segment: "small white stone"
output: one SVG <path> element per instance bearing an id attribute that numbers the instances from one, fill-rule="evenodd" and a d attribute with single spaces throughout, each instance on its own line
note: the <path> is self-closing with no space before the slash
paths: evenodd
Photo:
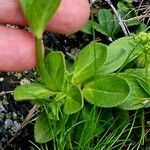
<path id="1" fill-rule="evenodd" d="M 0 77 L 0 82 L 1 82 L 5 79 L 3 77 Z"/>
<path id="2" fill-rule="evenodd" d="M 0 102 L 0 112 L 5 111 L 5 109 L 1 101 Z"/>
<path id="3" fill-rule="evenodd" d="M 27 79 L 25 78 L 21 80 L 20 84 L 23 85 L 30 84 L 30 81 Z"/>
<path id="4" fill-rule="evenodd" d="M 146 122 L 149 127 L 150 127 L 150 121 L 148 121 Z"/>
<path id="5" fill-rule="evenodd" d="M 13 122 L 12 120 L 8 119 L 6 119 L 5 122 L 5 128 L 10 128 L 12 126 Z"/>

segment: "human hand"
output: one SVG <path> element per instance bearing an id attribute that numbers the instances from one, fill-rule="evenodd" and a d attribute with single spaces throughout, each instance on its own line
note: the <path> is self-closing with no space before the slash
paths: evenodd
<path id="1" fill-rule="evenodd" d="M 32 34 L 28 32 L 24 31 L 0 26 L 0 71 L 15 71 L 20 72 L 25 70 L 29 70 L 36 66 L 37 60 L 36 61 L 36 56 L 34 38 Z M 47 28 L 45 29 L 48 31 L 56 33 L 65 34 L 70 34 L 78 31 L 86 22 L 88 20 L 90 11 L 89 6 L 88 0 L 62 0 L 60 6 L 55 14 L 49 23 Z M 0 0 L 0 24 L 13 24 L 25 26 L 27 24 L 21 10 L 19 6 L 19 0 Z"/>

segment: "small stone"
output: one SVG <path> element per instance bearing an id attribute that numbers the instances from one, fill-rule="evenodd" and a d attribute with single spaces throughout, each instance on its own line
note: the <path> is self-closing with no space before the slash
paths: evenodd
<path id="1" fill-rule="evenodd" d="M 6 115 L 2 112 L 0 112 L 0 120 L 4 120 L 3 119 L 5 116 Z"/>
<path id="2" fill-rule="evenodd" d="M 14 121 L 14 123 L 11 129 L 12 131 L 16 133 L 20 128 L 20 124 L 16 121 Z"/>
<path id="3" fill-rule="evenodd" d="M 2 77 L 0 77 L 0 82 L 4 81 L 4 78 Z"/>
<path id="4" fill-rule="evenodd" d="M 6 106 L 9 104 L 7 100 L 7 98 L 5 94 L 3 97 L 3 105 Z"/>
<path id="5" fill-rule="evenodd" d="M 0 102 L 0 113 L 3 111 L 5 111 L 5 109 L 1 101 Z"/>
<path id="6" fill-rule="evenodd" d="M 25 78 L 21 80 L 20 83 L 21 85 L 30 84 L 30 81 L 27 79 Z"/>
<path id="7" fill-rule="evenodd" d="M 149 128 L 150 126 L 150 121 L 147 121 L 146 123 L 148 126 Z"/>
<path id="8" fill-rule="evenodd" d="M 12 113 L 14 120 L 17 116 L 16 112 L 13 112 L 13 115 Z"/>
<path id="9" fill-rule="evenodd" d="M 11 127 L 13 123 L 13 121 L 9 119 L 6 119 L 5 122 L 5 128 L 11 128 Z"/>
<path id="10" fill-rule="evenodd" d="M 21 79 L 22 75 L 21 73 L 15 73 L 15 76 L 18 78 L 16 79 Z"/>
<path id="11" fill-rule="evenodd" d="M 6 117 L 7 119 L 11 119 L 12 117 L 12 116 L 11 112 L 7 112 Z"/>

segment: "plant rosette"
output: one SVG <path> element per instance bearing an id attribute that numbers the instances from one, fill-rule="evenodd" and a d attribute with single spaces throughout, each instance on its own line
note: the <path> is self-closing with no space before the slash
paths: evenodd
<path id="1" fill-rule="evenodd" d="M 53 16 L 61 4 L 61 0 L 55 0 L 55 2 L 52 0 L 20 0 L 21 7 L 35 37 L 37 58 L 38 60 L 37 72 L 38 72 L 40 78 L 39 83 L 34 83 L 34 84 L 18 86 L 15 90 L 14 97 L 17 101 L 30 100 L 42 106 L 42 111 L 39 117 L 36 121 L 34 131 L 35 136 L 35 140 L 40 143 L 44 143 L 50 140 L 55 138 L 58 133 L 60 132 L 63 119 L 62 118 L 62 114 L 66 115 L 70 115 L 79 112 L 83 108 L 85 103 L 89 103 L 99 107 L 109 108 L 114 107 L 119 107 L 126 110 L 126 106 L 134 99 L 134 92 L 132 86 L 126 77 L 119 74 L 114 74 L 114 72 L 120 69 L 127 63 L 132 61 L 135 57 L 134 55 L 130 55 L 133 49 L 135 44 L 131 38 L 132 37 L 126 37 L 115 41 L 108 46 L 94 41 L 89 44 L 82 49 L 79 54 L 72 66 L 71 71 L 67 71 L 67 66 L 64 54 L 59 51 L 53 52 L 52 50 L 48 55 L 43 55 L 43 51 L 42 36 L 45 29 L 49 21 Z M 54 134 L 51 129 L 51 121 L 54 121 L 56 125 L 56 131 Z M 140 81 L 141 85 L 133 82 L 138 87 L 144 89 L 145 82 L 141 82 Z M 124 49 L 124 41 L 129 45 L 130 49 Z M 127 103 L 124 107 L 122 104 L 127 102 Z M 146 99 L 148 95 L 144 95 Z M 123 44 L 118 45 L 118 43 L 123 43 Z M 114 56 L 113 50 L 116 54 Z M 129 43 L 132 41 L 132 44 Z M 122 56 L 121 54 L 125 54 Z M 130 108 L 132 109 L 132 105 Z"/>

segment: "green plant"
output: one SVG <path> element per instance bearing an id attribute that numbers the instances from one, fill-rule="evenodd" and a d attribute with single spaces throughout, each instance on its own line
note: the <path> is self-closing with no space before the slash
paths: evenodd
<path id="1" fill-rule="evenodd" d="M 95 76 L 95 65 L 97 70 L 104 64 L 106 57 L 106 46 L 102 44 L 93 42 L 82 49 L 72 68 L 74 70 L 70 72 L 66 71 L 66 67 L 63 54 L 60 52 L 52 52 L 46 56 L 46 61 L 47 71 L 50 73 L 51 77 L 55 83 L 54 85 L 57 87 L 57 90 L 53 89 L 53 90 L 47 88 L 43 83 L 39 84 L 24 85 L 16 88 L 14 95 L 16 100 L 32 100 L 40 104 L 45 107 L 46 113 L 42 114 L 42 121 L 39 116 L 35 125 L 35 126 L 40 124 L 40 123 L 44 124 L 49 121 L 45 118 L 51 119 L 59 119 L 59 114 L 61 109 L 63 108 L 63 110 L 66 114 L 70 114 L 75 113 L 83 108 L 84 104 L 84 100 L 83 97 L 91 103 L 103 107 L 111 107 L 116 106 L 120 104 L 125 100 L 129 93 L 128 85 L 125 80 L 117 76 L 113 75 L 99 75 Z M 39 138 L 39 134 L 37 141 L 39 142 L 44 139 L 43 137 Z M 39 127 L 34 134 L 40 132 Z M 96 51 L 96 58 L 94 55 L 94 48 Z M 47 120 L 43 120 L 44 118 Z M 107 94 L 110 93 L 110 95 Z"/>
<path id="2" fill-rule="evenodd" d="M 101 133 L 103 130 L 99 125 L 99 117 L 96 106 L 106 108 L 118 107 L 119 109 L 130 110 L 146 107 L 148 105 L 143 105 L 144 101 L 148 99 L 150 95 L 149 88 L 149 84 L 146 83 L 145 76 L 145 71 L 139 78 L 136 74 L 140 73 L 141 69 L 131 70 L 127 69 L 129 64 L 139 57 L 139 49 L 133 37 L 127 37 L 121 38 L 115 41 L 108 46 L 94 41 L 89 44 L 82 49 L 70 70 L 67 70 L 64 54 L 58 51 L 54 52 L 52 51 L 46 55 L 43 54 L 42 35 L 49 20 L 54 14 L 59 5 L 60 1 L 58 0 L 54 2 L 51 0 L 44 1 L 40 0 L 26 1 L 28 0 L 21 0 L 20 3 L 36 40 L 36 46 L 38 61 L 37 70 L 39 74 L 39 83 L 30 84 L 17 87 L 15 90 L 14 96 L 17 101 L 27 100 L 31 100 L 41 105 L 42 111 L 35 123 L 34 131 L 36 143 L 44 143 L 53 139 L 55 150 L 57 146 L 65 148 L 66 142 L 70 137 L 71 129 L 84 121 L 84 119 L 88 120 L 84 125 L 84 132 L 80 131 L 81 138 L 78 142 L 80 149 L 83 145 L 87 146 L 86 140 L 83 138 L 88 129 L 89 123 L 94 129 L 87 135 L 87 139 L 94 138 L 96 135 L 95 130 L 101 129 Z M 80 116 L 83 119 L 79 119 L 80 111 L 82 114 L 84 110 L 84 116 Z M 93 110 L 89 109 L 92 103 L 95 106 Z M 56 141 L 58 137 L 60 142 L 56 145 Z M 128 48 L 124 47 L 127 43 Z M 50 14 L 48 10 L 52 10 Z M 76 123 L 78 119 L 80 123 Z M 108 146 L 112 148 L 112 145 Z"/>
<path id="3" fill-rule="evenodd" d="M 79 112 L 68 117 L 65 122 L 62 122 L 63 126 L 62 130 L 59 133 L 55 138 L 55 142 L 57 149 L 76 149 L 80 150 L 85 149 L 92 149 L 96 150 L 103 149 L 109 150 L 110 149 L 120 149 L 120 150 L 124 148 L 132 149 L 139 149 L 139 145 L 141 145 L 141 139 L 145 138 L 148 133 L 147 131 L 143 136 L 138 135 L 138 137 L 134 138 L 134 132 L 140 131 L 141 127 L 141 126 L 137 125 L 138 120 L 140 120 L 141 112 L 136 111 L 131 115 L 129 115 L 129 112 L 116 109 L 116 114 L 114 115 L 113 109 L 104 109 L 96 107 L 97 106 L 91 107 L 87 106 L 85 109 L 85 107 Z M 34 143 L 33 146 L 37 149 L 48 149 L 43 147 L 48 147 L 49 142 L 48 144 L 47 142 L 47 146 L 41 144 L 40 148 L 38 148 Z M 55 131 L 55 128 L 52 129 Z"/>
<path id="4" fill-rule="evenodd" d="M 127 75 L 115 74 L 110 74 L 119 69 L 126 61 L 127 64 L 127 57 L 129 63 L 135 57 L 131 57 L 131 49 L 124 57 L 126 58 L 116 60 L 116 55 L 120 56 L 120 50 L 123 48 L 120 46 L 118 51 L 114 57 L 111 46 L 118 42 L 116 40 L 114 43 L 110 44 L 109 48 L 106 49 L 107 46 L 99 43 L 93 42 L 81 50 L 78 57 L 73 65 L 71 72 L 67 71 L 65 63 L 63 54 L 60 52 L 52 52 L 46 56 L 46 62 L 47 70 L 50 74 L 53 79 L 58 90 L 53 89 L 53 90 L 47 88 L 43 83 L 39 84 L 24 85 L 16 88 L 14 95 L 16 100 L 32 100 L 42 105 L 44 109 L 42 113 L 37 120 L 35 126 L 35 138 L 37 142 L 46 142 L 56 136 L 60 131 L 62 127 L 60 125 L 63 120 L 61 114 L 65 113 L 69 115 L 77 112 L 83 108 L 84 104 L 84 99 L 93 104 L 100 107 L 113 107 L 118 106 L 123 109 L 137 109 L 143 107 L 141 99 L 138 97 L 144 96 L 146 100 L 146 98 L 150 95 L 145 92 L 141 88 L 139 84 L 127 80 Z M 56 130 L 53 134 L 48 123 L 50 120 L 54 120 L 54 125 L 50 123 L 51 125 L 56 127 Z M 136 86 L 145 95 L 140 95 L 139 91 L 132 91 L 132 87 Z M 138 103 L 141 107 L 136 106 L 133 102 L 136 97 L 135 95 L 137 93 Z M 43 125 L 45 126 L 44 130 L 40 130 Z M 113 67 L 113 63 L 118 65 L 114 65 L 114 70 Z M 106 52 L 111 52 L 106 55 Z M 130 43 L 131 40 L 127 38 Z M 95 67 L 97 71 L 95 73 Z M 125 105 L 127 102 L 127 108 Z M 133 107 L 129 107 L 130 104 Z M 136 78 L 132 80 L 137 80 Z M 134 96 L 129 96 L 133 94 Z M 96 56 L 94 55 L 96 52 Z M 107 62 L 108 56 L 109 58 Z M 62 111 L 63 108 L 64 113 Z"/>
<path id="5" fill-rule="evenodd" d="M 107 9 L 100 9 L 97 13 L 97 17 L 93 20 L 94 19 L 89 20 L 85 26 L 82 29 L 83 32 L 89 34 L 93 34 L 92 32 L 92 28 L 97 32 L 99 32 L 109 38 L 116 39 L 116 38 L 119 32 L 120 34 L 122 30 L 121 27 L 119 19 L 118 21 L 118 16 L 120 16 L 121 20 L 125 26 L 124 28 L 128 28 L 126 30 L 130 29 L 130 27 L 140 27 L 136 30 L 133 32 L 137 32 L 138 29 L 140 30 L 139 33 L 142 30 L 146 30 L 146 26 L 143 22 L 142 24 L 138 18 L 138 15 L 135 9 L 134 7 L 133 9 L 132 2 L 134 1 L 130 0 L 121 0 L 123 1 L 119 1 L 117 5 L 116 12 L 118 14 L 113 14 L 111 10 Z M 112 3 L 111 5 L 113 5 Z M 115 7 L 114 8 L 115 10 Z"/>

